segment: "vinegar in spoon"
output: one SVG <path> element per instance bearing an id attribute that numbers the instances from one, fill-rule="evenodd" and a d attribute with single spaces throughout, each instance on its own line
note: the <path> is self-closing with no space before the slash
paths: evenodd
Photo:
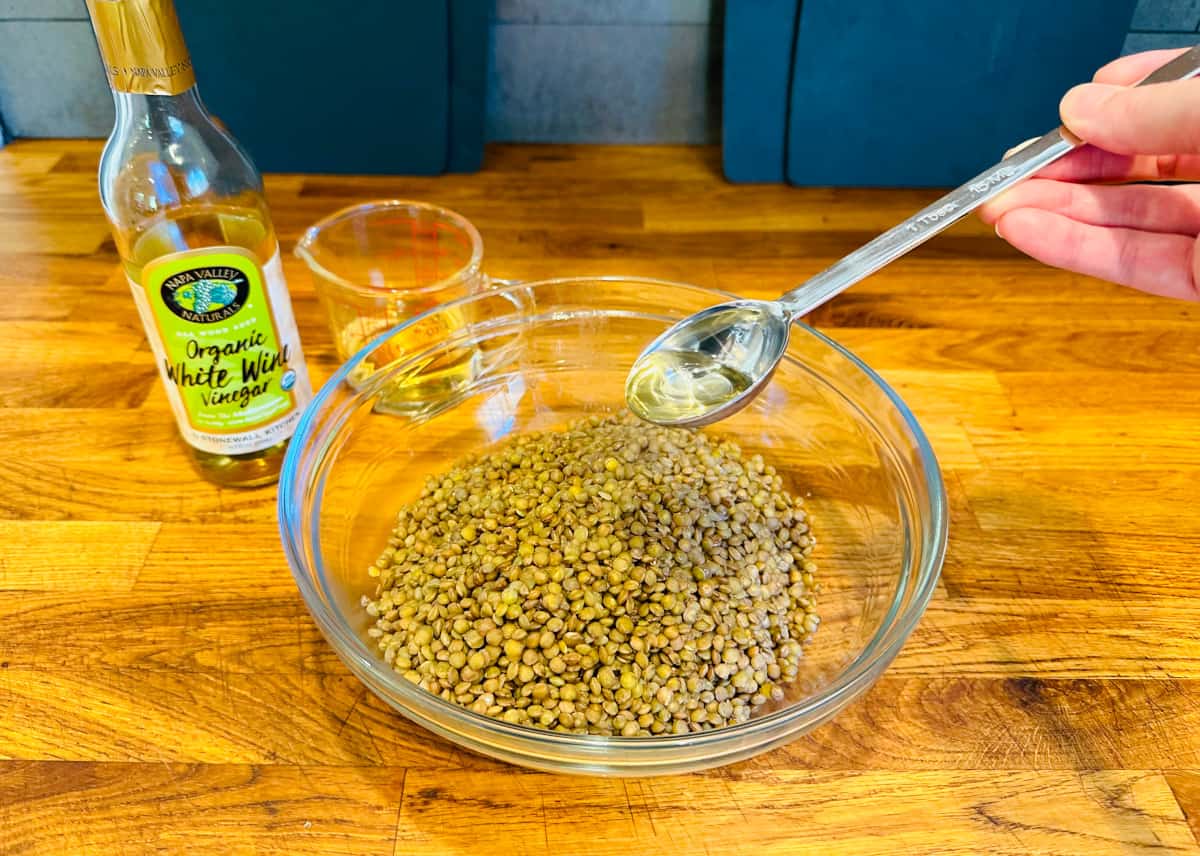
<path id="1" fill-rule="evenodd" d="M 639 362 L 629 380 L 627 388 L 627 403 L 636 415 L 651 422 L 671 422 L 703 415 L 734 399 L 751 385 L 752 380 L 704 352 L 663 349 L 649 354 Z"/>

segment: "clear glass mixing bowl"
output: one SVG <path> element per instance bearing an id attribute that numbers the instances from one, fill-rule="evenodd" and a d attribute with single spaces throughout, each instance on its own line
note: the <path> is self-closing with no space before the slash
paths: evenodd
<path id="1" fill-rule="evenodd" d="M 389 331 L 365 347 L 324 386 L 307 410 L 288 451 L 279 489 L 279 519 L 285 550 L 301 594 L 324 635 L 353 673 L 404 716 L 464 747 L 515 763 L 548 770 L 596 774 L 645 775 L 680 772 L 725 764 L 757 754 L 817 727 L 870 687 L 891 662 L 920 618 L 935 587 L 944 556 L 947 531 L 946 497 L 937 462 L 919 425 L 895 393 L 860 360 L 820 333 L 799 324 L 773 382 L 747 410 L 705 431 L 733 436 L 748 454 L 759 452 L 782 473 L 787 489 L 806 495 L 817 545 L 820 627 L 808 645 L 799 678 L 785 687 L 785 700 L 763 707 L 748 722 L 697 734 L 628 738 L 566 734 L 509 724 L 471 712 L 411 685 L 384 662 L 367 634 L 371 621 L 359 601 L 376 587 L 366 570 L 384 548 L 398 508 L 417 497 L 426 476 L 446 470 L 459 456 L 491 447 L 513 434 L 561 426 L 578 418 L 622 409 L 625 374 L 640 349 L 676 320 L 730 296 L 694 286 L 642 279 L 580 278 L 516 285 L 463 298 Z M 425 323 L 451 330 L 435 344 L 389 361 L 379 359 L 410 326 Z M 424 391 L 420 407 L 398 390 L 415 384 Z M 355 367 L 368 360 L 381 367 L 364 379 Z"/>

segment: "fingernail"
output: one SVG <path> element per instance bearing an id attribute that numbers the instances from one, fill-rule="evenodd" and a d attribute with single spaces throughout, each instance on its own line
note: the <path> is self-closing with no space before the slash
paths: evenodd
<path id="1" fill-rule="evenodd" d="M 1081 124 L 1090 121 L 1103 104 L 1112 97 L 1114 93 L 1124 88 L 1115 85 L 1092 83 L 1085 83 L 1077 86 L 1068 91 L 1060 103 L 1060 113 L 1066 126 L 1076 128 Z"/>
<path id="2" fill-rule="evenodd" d="M 1009 157 L 1036 141 L 1039 137 L 1032 137 L 1005 152 L 1004 157 L 1005 158 Z"/>
<path id="3" fill-rule="evenodd" d="M 1007 240 L 1001 231 L 1000 226 L 1000 219 L 994 225 L 994 229 L 997 236 L 1003 240 Z"/>

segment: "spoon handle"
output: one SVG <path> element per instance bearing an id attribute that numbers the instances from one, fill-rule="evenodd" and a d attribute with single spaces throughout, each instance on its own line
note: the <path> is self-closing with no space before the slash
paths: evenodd
<path id="1" fill-rule="evenodd" d="M 793 319 L 813 310 L 855 283 L 877 271 L 961 219 L 984 203 L 1057 160 L 1080 145 L 1081 141 L 1060 127 L 1037 139 L 904 221 L 814 276 L 797 288 L 784 294 L 778 301 Z M 1200 74 L 1200 44 L 1158 69 L 1140 82 L 1138 86 L 1191 78 Z"/>

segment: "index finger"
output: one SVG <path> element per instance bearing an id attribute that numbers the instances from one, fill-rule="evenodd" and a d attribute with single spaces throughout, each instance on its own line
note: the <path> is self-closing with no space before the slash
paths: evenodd
<path id="1" fill-rule="evenodd" d="M 1095 83 L 1081 84 L 1068 92 L 1060 104 L 1060 114 L 1064 125 L 1079 138 L 1112 153 L 1130 155 L 1200 155 L 1200 79 L 1184 79 L 1138 87 L 1129 87 Z"/>
<path id="2" fill-rule="evenodd" d="M 1146 51 L 1119 58 L 1098 69 L 1093 78 L 1093 82 L 1117 85 L 1134 85 L 1171 60 L 1189 50 L 1189 48 Z"/>
<path id="3" fill-rule="evenodd" d="M 1142 181 L 1200 181 L 1200 154 L 1189 155 L 1185 154 L 1164 156 L 1115 154 L 1091 145 L 1085 145 L 1039 171 L 1038 177 L 1076 182 L 1115 183 Z"/>

